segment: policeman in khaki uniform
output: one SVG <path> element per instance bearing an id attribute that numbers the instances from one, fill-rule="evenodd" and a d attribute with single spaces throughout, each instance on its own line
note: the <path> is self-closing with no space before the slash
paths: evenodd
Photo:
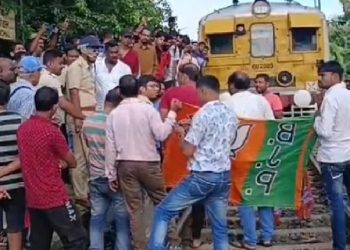
<path id="1" fill-rule="evenodd" d="M 74 106 L 86 116 L 90 115 L 94 112 L 96 107 L 95 86 L 95 69 L 94 64 L 97 58 L 101 45 L 97 37 L 90 35 L 80 39 L 79 48 L 80 54 L 79 58 L 75 61 L 67 68 L 66 85 L 69 97 Z M 68 125 L 73 132 L 73 141 L 74 155 L 77 161 L 77 168 L 71 170 L 73 188 L 77 204 L 87 207 L 89 206 L 88 199 L 88 152 L 86 144 L 81 132 L 83 121 L 69 117 L 68 121 Z"/>

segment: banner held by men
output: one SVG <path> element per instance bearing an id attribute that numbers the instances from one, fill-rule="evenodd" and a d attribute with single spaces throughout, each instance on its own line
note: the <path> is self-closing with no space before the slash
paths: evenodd
<path id="1" fill-rule="evenodd" d="M 310 154 L 315 142 L 315 135 L 312 128 L 313 123 L 313 119 L 309 118 L 294 118 L 289 119 L 270 121 L 244 120 L 240 119 L 240 125 L 237 132 L 235 141 L 231 148 L 232 170 L 232 187 L 230 201 L 236 205 L 266 206 L 270 207 L 291 208 L 299 209 L 302 204 L 303 184 L 306 167 L 308 163 Z M 182 153 L 178 136 L 174 132 L 168 140 L 166 144 L 164 164 L 163 168 L 166 185 L 169 187 L 174 187 L 188 174 L 186 157 Z M 184 103 L 183 108 L 178 117 L 178 123 L 190 120 L 198 108 Z"/>

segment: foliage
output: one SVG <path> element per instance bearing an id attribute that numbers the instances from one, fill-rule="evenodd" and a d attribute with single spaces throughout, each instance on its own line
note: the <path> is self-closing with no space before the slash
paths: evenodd
<path id="1" fill-rule="evenodd" d="M 347 75 L 350 75 L 350 15 L 348 11 L 349 9 L 349 3 L 347 1 L 340 1 L 344 7 L 344 15 L 338 17 L 331 20 L 329 24 L 329 30 L 330 50 L 332 57 L 340 63 L 344 68 Z"/>
<path id="2" fill-rule="evenodd" d="M 345 68 L 347 73 L 350 73 L 350 65 L 348 65 L 350 61 L 350 30 L 349 23 L 347 23 L 343 25 L 334 25 L 330 27 L 330 49 L 332 57 L 336 60 Z"/>
<path id="3" fill-rule="evenodd" d="M 161 27 L 164 20 L 171 16 L 171 10 L 167 0 L 75 0 L 23 0 L 23 18 L 24 24 L 19 30 L 27 36 L 31 32 L 36 32 L 41 26 L 43 22 L 54 25 L 61 23 L 67 18 L 72 25 L 71 30 L 77 35 L 81 35 L 90 32 L 95 32 L 100 33 L 107 31 L 117 34 L 126 29 L 133 29 L 140 21 L 143 16 L 148 17 L 150 26 L 154 28 Z M 1 0 L 1 5 L 16 10 L 19 15 L 20 7 L 19 0 Z"/>

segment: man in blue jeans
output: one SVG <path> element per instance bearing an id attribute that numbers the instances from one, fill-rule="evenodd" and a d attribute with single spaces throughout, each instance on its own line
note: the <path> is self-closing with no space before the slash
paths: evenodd
<path id="1" fill-rule="evenodd" d="M 230 145 L 233 143 L 238 125 L 238 120 L 234 112 L 218 101 L 220 90 L 219 82 L 215 76 L 206 76 L 199 79 L 197 83 L 197 89 L 200 99 L 204 104 L 202 108 L 195 114 L 189 131 L 186 136 L 184 130 L 178 127 L 177 129 L 181 136 L 183 153 L 189 158 L 188 167 L 192 173 L 179 186 L 172 190 L 168 196 L 157 206 L 155 213 L 154 223 L 148 249 L 151 250 L 161 250 L 166 249 L 166 237 L 169 223 L 173 217 L 177 215 L 186 208 L 197 202 L 201 201 L 205 206 L 212 223 L 212 228 L 214 237 L 214 250 L 229 250 L 228 239 L 227 214 L 228 202 L 228 198 L 231 185 L 231 176 Z"/>
<path id="2" fill-rule="evenodd" d="M 274 115 L 271 107 L 266 99 L 261 95 L 254 94 L 249 90 L 251 82 L 249 76 L 243 72 L 235 72 L 228 77 L 228 89 L 231 95 L 228 99 L 224 101 L 226 105 L 236 113 L 239 118 L 259 120 L 275 120 Z M 273 207 L 254 207 L 245 205 L 239 207 L 239 216 L 243 230 L 244 235 L 243 242 L 239 242 L 234 239 L 229 243 L 235 247 L 251 250 L 255 250 L 258 242 L 258 238 L 256 230 L 256 215 L 255 211 L 258 210 L 258 216 L 262 231 L 262 245 L 269 248 L 272 244 L 272 240 L 274 232 L 274 224 Z"/>
<path id="3" fill-rule="evenodd" d="M 345 213 L 343 185 L 345 185 L 349 194 L 350 184 L 350 131 L 349 127 L 350 121 L 350 92 L 342 81 L 344 71 L 338 62 L 334 61 L 330 61 L 323 64 L 319 70 L 319 87 L 326 90 L 324 98 L 319 112 L 316 116 L 314 127 L 319 137 L 319 141 L 320 145 L 317 154 L 317 159 L 320 163 L 322 168 L 322 174 L 331 210 L 331 218 L 333 237 L 333 249 L 342 250 L 346 250 L 346 218 Z"/>
<path id="4" fill-rule="evenodd" d="M 89 148 L 89 168 L 90 180 L 89 184 L 91 208 L 90 231 L 90 250 L 104 250 L 104 232 L 111 216 L 116 227 L 116 237 L 114 250 L 131 250 L 131 242 L 129 220 L 129 215 L 122 195 L 119 191 L 110 189 L 108 180 L 105 173 L 105 153 L 106 125 L 107 115 L 119 104 L 121 100 L 118 89 L 116 88 L 109 91 L 106 97 L 104 111 L 98 112 L 86 118 L 83 127 L 83 132 Z"/>

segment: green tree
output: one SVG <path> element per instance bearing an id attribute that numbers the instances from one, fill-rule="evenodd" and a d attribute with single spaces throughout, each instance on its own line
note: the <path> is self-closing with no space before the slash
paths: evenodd
<path id="1" fill-rule="evenodd" d="M 20 27 L 20 32 L 24 32 L 26 35 L 31 32 L 36 32 L 43 22 L 51 24 L 57 24 L 61 23 L 67 18 L 72 25 L 71 29 L 76 35 L 81 35 L 87 32 L 96 32 L 100 33 L 107 30 L 117 34 L 126 29 L 132 29 L 138 24 L 143 16 L 148 17 L 150 26 L 154 28 L 161 27 L 164 21 L 166 21 L 171 14 L 171 10 L 167 0 L 140 0 L 136 1 L 132 0 L 23 0 L 23 5 L 20 5 L 20 0 L 1 0 L 1 5 L 16 10 L 19 15 L 21 8 L 23 12 L 23 21 L 24 25 Z"/>
<path id="2" fill-rule="evenodd" d="M 335 23 L 333 22 L 330 27 L 330 49 L 332 57 L 340 63 L 345 69 L 348 75 L 349 72 L 350 74 L 350 65 L 348 65 L 350 61 L 350 27 L 348 22 L 344 24 Z"/>
<path id="3" fill-rule="evenodd" d="M 329 30 L 330 50 L 332 58 L 338 61 L 344 68 L 347 75 L 350 75 L 350 2 L 347 0 L 343 1 L 339 0 L 342 5 L 343 5 L 344 15 L 336 17 L 329 22 Z"/>
<path id="4" fill-rule="evenodd" d="M 339 0 L 343 7 L 343 9 L 345 16 L 349 17 L 350 15 L 350 1 L 348 0 Z"/>

